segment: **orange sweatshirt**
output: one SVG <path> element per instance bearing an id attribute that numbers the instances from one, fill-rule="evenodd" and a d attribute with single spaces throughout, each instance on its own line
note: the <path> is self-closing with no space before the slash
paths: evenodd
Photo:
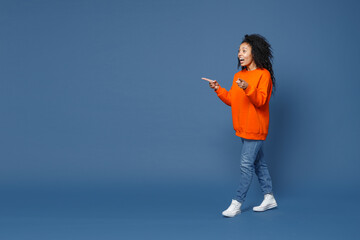
<path id="1" fill-rule="evenodd" d="M 260 68 L 250 71 L 244 69 L 238 72 L 234 75 L 233 82 L 231 89 L 228 91 L 220 86 L 216 91 L 218 97 L 227 105 L 231 106 L 232 112 L 233 126 L 237 136 L 247 139 L 254 140 L 265 140 L 268 134 L 269 118 L 269 102 L 272 90 L 272 82 L 270 72 L 266 69 L 261 69 Z M 238 78 L 244 80 L 248 83 L 248 87 L 244 90 L 239 87 L 236 82 Z"/>

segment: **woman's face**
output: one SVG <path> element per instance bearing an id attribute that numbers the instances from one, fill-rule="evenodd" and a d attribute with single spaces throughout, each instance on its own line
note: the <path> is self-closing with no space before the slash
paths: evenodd
<path id="1" fill-rule="evenodd" d="M 242 67 L 246 66 L 247 67 L 253 62 L 253 58 L 251 52 L 252 48 L 251 47 L 248 43 L 245 42 L 241 44 L 239 48 L 238 55 L 239 60 Z"/>

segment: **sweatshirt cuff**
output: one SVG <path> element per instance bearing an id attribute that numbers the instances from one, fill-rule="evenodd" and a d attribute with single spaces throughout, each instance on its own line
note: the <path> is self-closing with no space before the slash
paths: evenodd
<path id="1" fill-rule="evenodd" d="M 250 96 L 254 91 L 254 87 L 253 89 L 252 85 L 248 84 L 248 86 L 244 91 L 247 96 Z"/>
<path id="2" fill-rule="evenodd" d="M 221 94 L 224 90 L 220 85 L 219 88 L 216 90 L 213 91 L 218 95 Z"/>

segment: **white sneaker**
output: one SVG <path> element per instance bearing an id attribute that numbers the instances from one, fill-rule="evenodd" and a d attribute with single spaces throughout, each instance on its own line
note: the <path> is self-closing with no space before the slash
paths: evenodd
<path id="1" fill-rule="evenodd" d="M 264 197 L 264 199 L 260 206 L 255 206 L 253 209 L 253 211 L 258 212 L 266 211 L 267 210 L 277 207 L 277 204 L 275 199 L 273 195 L 271 194 L 266 194 Z"/>
<path id="2" fill-rule="evenodd" d="M 222 215 L 226 217 L 232 217 L 236 216 L 236 215 L 241 213 L 240 206 L 241 208 L 241 203 L 236 200 L 233 199 L 230 206 L 226 210 L 222 212 Z"/>

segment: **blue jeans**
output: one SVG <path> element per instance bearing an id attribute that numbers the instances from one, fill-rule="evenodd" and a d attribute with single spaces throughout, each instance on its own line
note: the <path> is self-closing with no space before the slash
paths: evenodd
<path id="1" fill-rule="evenodd" d="M 241 172 L 240 181 L 236 194 L 235 199 L 243 204 L 244 201 L 252 180 L 254 169 L 260 184 L 261 190 L 263 194 L 272 194 L 272 181 L 268 169 L 267 165 L 264 159 L 264 154 L 262 149 L 264 141 L 260 140 L 250 140 L 241 138 L 243 144 L 241 156 L 240 169 Z"/>

